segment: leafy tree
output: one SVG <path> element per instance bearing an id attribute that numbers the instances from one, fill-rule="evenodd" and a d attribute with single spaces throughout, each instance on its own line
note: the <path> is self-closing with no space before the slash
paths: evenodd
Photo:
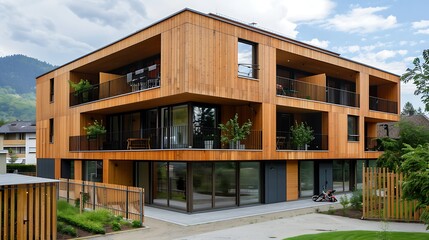
<path id="1" fill-rule="evenodd" d="M 9 153 L 10 161 L 8 161 L 12 164 L 16 162 L 18 158 L 18 157 L 13 149 L 9 148 L 8 151 L 8 155 Z"/>
<path id="2" fill-rule="evenodd" d="M 412 80 L 417 89 L 416 89 L 414 93 L 416 95 L 421 95 L 422 100 L 425 105 L 425 111 L 429 111 L 429 49 L 423 50 L 423 58 L 424 62 L 421 62 L 419 58 L 415 58 L 413 62 L 414 66 L 414 69 L 408 68 L 406 71 L 401 77 L 401 80 L 406 83 Z"/>
<path id="3" fill-rule="evenodd" d="M 306 125 L 308 124 L 304 122 L 299 123 L 295 121 L 295 123 L 290 129 L 292 138 L 292 142 L 295 146 L 299 148 L 309 143 L 315 139 L 313 135 L 313 131 L 310 126 Z"/>
<path id="4" fill-rule="evenodd" d="M 410 116 L 412 116 L 416 114 L 416 111 L 413 106 L 412 103 L 408 102 L 405 103 L 407 104 L 405 104 L 403 109 L 401 113 L 401 115 Z"/>
<path id="5" fill-rule="evenodd" d="M 384 167 L 388 168 L 393 171 L 397 171 L 403 160 L 402 160 L 401 156 L 405 153 L 403 149 L 406 143 L 412 147 L 416 147 L 419 145 L 423 145 L 429 142 L 429 129 L 425 127 L 416 125 L 405 119 L 401 119 L 397 126 L 399 129 L 399 139 L 383 138 L 382 141 L 382 145 L 384 149 L 384 153 L 378 158 L 377 163 L 377 167 Z"/>
<path id="6" fill-rule="evenodd" d="M 250 134 L 250 130 L 252 126 L 252 123 L 249 118 L 241 127 L 238 121 L 238 114 L 236 113 L 234 117 L 226 122 L 226 124 L 219 124 L 219 129 L 220 129 L 222 133 L 221 140 L 222 143 L 227 143 L 232 142 L 232 144 L 236 145 L 240 141 L 246 139 L 246 137 Z M 238 146 L 235 147 L 238 148 Z"/>
<path id="7" fill-rule="evenodd" d="M 423 209 L 421 219 L 424 223 L 428 225 L 426 230 L 429 230 L 429 208 L 428 210 L 429 202 L 429 144 L 419 145 L 415 148 L 414 148 L 409 145 L 405 144 L 404 152 L 406 153 L 401 157 L 405 160 L 401 165 L 400 170 L 405 174 L 405 180 L 402 187 L 403 193 L 403 197 L 408 200 L 417 200 L 418 202 L 417 208 Z"/>
<path id="8" fill-rule="evenodd" d="M 420 115 L 424 114 L 424 113 L 421 108 L 420 106 L 417 110 L 417 114 Z"/>

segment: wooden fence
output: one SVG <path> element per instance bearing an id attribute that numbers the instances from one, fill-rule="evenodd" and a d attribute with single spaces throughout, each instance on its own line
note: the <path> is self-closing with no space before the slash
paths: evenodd
<path id="1" fill-rule="evenodd" d="M 138 220 L 143 224 L 144 216 L 144 192 L 143 188 L 94 182 L 85 181 L 68 179 L 60 179 L 59 190 L 59 198 L 67 201 L 73 204 L 78 199 L 85 199 L 82 203 L 84 208 L 89 209 L 109 209 L 113 214 L 122 216 L 127 219 Z"/>
<path id="2" fill-rule="evenodd" d="M 393 220 L 398 221 L 419 221 L 421 210 L 416 210 L 417 202 L 415 201 L 407 201 L 402 199 L 402 190 L 403 174 L 390 172 L 386 168 L 364 167 L 363 172 L 363 218 L 368 219 Z"/>

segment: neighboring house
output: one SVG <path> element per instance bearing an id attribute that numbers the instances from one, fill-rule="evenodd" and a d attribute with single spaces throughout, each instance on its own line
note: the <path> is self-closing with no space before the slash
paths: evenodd
<path id="1" fill-rule="evenodd" d="M 382 122 L 384 123 L 379 123 L 377 128 L 378 130 L 378 137 L 382 137 L 399 138 L 399 127 L 396 122 Z M 401 116 L 401 120 L 405 120 L 410 122 L 414 124 L 415 125 L 424 127 L 429 129 L 429 121 L 428 117 L 423 114 L 415 114 L 417 115 L 407 116 Z"/>
<path id="2" fill-rule="evenodd" d="M 340 192 L 352 190 L 362 182 L 362 163 L 377 159 L 381 152 L 367 151 L 366 138 L 377 138 L 377 122 L 399 121 L 400 76 L 341 57 L 336 53 L 313 46 L 246 24 L 212 14 L 207 14 L 185 9 L 111 44 L 37 77 L 37 151 L 38 176 L 54 178 L 71 178 L 141 187 L 145 187 L 145 201 L 149 204 L 191 212 L 253 204 L 281 202 L 311 196 L 325 188 L 333 188 Z M 252 125 L 251 134 L 239 142 L 220 141 L 221 133 L 217 125 L 234 117 L 237 112 L 241 124 L 250 119 Z M 306 122 L 313 130 L 315 139 L 305 146 L 294 146 L 289 128 L 296 122 Z M 96 121 L 105 127 L 106 132 L 96 135 L 84 129 Z M 69 81 L 75 82 L 71 88 Z"/>
<path id="3" fill-rule="evenodd" d="M 3 149 L 8 152 L 7 157 L 7 162 L 10 163 L 10 156 L 9 151 L 12 150 L 13 154 L 16 154 L 17 159 L 15 163 L 32 164 L 36 164 L 36 126 L 35 122 L 29 121 L 16 121 L 5 124 L 0 127 L 0 146 L 3 145 Z"/>

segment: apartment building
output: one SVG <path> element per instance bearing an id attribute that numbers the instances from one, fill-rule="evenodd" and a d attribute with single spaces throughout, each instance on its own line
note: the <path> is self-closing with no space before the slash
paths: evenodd
<path id="1" fill-rule="evenodd" d="M 340 192 L 357 189 L 362 181 L 361 168 L 363 163 L 372 163 L 381 153 L 376 150 L 377 122 L 399 121 L 400 76 L 343 58 L 339 54 L 319 48 L 246 24 L 213 14 L 205 14 L 189 9 L 184 9 L 118 41 L 70 62 L 37 78 L 37 141 L 38 176 L 55 178 L 70 178 L 144 187 L 146 204 L 190 212 L 254 204 L 263 204 L 287 201 L 308 197 L 324 188 L 333 188 Z M 238 144 L 221 140 L 225 133 L 218 128 L 237 114 L 240 125 L 251 120 L 251 130 Z M 313 130 L 313 140 L 304 147 L 294 145 L 291 129 L 295 122 L 308 124 Z"/>
<path id="2" fill-rule="evenodd" d="M 36 127 L 35 122 L 29 121 L 16 121 L 5 124 L 0 127 L 0 150 L 4 150 L 8 152 L 6 158 L 7 163 L 11 163 L 11 154 L 16 158 L 14 163 L 31 164 L 36 164 Z"/>

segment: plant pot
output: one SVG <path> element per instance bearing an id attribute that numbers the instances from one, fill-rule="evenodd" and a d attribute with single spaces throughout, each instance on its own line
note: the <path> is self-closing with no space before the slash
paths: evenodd
<path id="1" fill-rule="evenodd" d="M 205 149 L 213 149 L 214 140 L 206 140 L 204 141 L 205 147 Z"/>

